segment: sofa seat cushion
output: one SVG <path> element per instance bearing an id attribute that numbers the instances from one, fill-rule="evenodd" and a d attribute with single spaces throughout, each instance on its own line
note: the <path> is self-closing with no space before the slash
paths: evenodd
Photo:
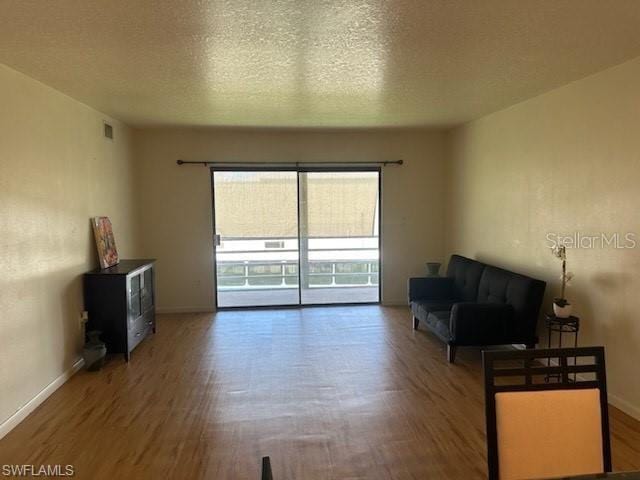
<path id="1" fill-rule="evenodd" d="M 411 308 L 413 316 L 417 318 L 422 321 L 426 321 L 427 317 L 431 312 L 442 311 L 450 311 L 454 302 L 452 301 L 423 301 L 419 300 L 411 302 Z"/>
<path id="2" fill-rule="evenodd" d="M 426 325 L 432 332 L 442 340 L 448 343 L 451 339 L 450 323 L 451 311 L 436 311 L 430 312 L 426 319 Z"/>

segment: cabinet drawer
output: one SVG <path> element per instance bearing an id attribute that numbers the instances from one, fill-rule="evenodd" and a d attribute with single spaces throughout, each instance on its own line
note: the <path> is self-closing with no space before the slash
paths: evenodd
<path id="1" fill-rule="evenodd" d="M 154 312 L 150 312 L 137 318 L 130 324 L 128 334 L 128 344 L 129 350 L 133 350 L 152 330 L 154 326 Z"/>
<path id="2" fill-rule="evenodd" d="M 149 327 L 145 327 L 139 330 L 133 330 L 129 331 L 128 340 L 128 350 L 131 351 L 146 337 L 151 330 Z"/>
<path id="3" fill-rule="evenodd" d="M 138 331 L 148 326 L 153 327 L 155 322 L 155 316 L 153 311 L 150 311 L 136 318 L 129 321 L 129 325 L 128 327 L 129 331 Z"/>

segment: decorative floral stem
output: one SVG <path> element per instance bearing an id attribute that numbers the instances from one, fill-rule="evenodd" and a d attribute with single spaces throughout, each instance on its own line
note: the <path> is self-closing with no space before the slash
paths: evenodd
<path id="1" fill-rule="evenodd" d="M 561 293 L 560 297 L 554 300 L 559 306 L 564 306 L 568 303 L 565 297 L 566 288 L 568 283 L 571 279 L 573 275 L 572 273 L 566 271 L 566 247 L 563 245 L 555 245 L 552 249 L 552 254 L 562 261 L 561 289 Z"/>
<path id="2" fill-rule="evenodd" d="M 565 299 L 566 278 L 566 260 L 562 260 L 562 280 L 561 295 L 561 299 Z"/>

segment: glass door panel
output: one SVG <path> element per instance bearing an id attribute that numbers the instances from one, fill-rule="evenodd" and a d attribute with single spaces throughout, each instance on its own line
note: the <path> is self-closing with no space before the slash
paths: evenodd
<path id="1" fill-rule="evenodd" d="M 136 275 L 131 277 L 130 284 L 130 290 L 131 292 L 129 297 L 131 303 L 130 307 L 131 311 L 131 318 L 133 319 L 137 318 L 142 314 L 141 293 L 142 284 L 141 283 L 141 275 Z"/>
<path id="2" fill-rule="evenodd" d="M 299 304 L 298 251 L 298 232 L 297 173 L 293 171 L 232 171 L 214 170 L 213 174 L 215 231 L 216 289 L 218 307 L 249 307 Z"/>
<path id="3" fill-rule="evenodd" d="M 379 170 L 373 171 L 319 171 L 299 172 L 300 263 L 301 304 L 365 303 L 379 302 Z"/>
<path id="4" fill-rule="evenodd" d="M 152 269 L 150 268 L 145 270 L 142 277 L 143 283 L 143 288 L 141 289 L 142 303 L 142 312 L 145 313 L 151 309 L 154 305 L 153 292 L 153 278 Z"/>

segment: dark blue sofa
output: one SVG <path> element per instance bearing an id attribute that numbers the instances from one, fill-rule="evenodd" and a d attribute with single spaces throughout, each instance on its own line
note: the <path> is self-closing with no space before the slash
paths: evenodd
<path id="1" fill-rule="evenodd" d="M 448 360 L 453 364 L 457 346 L 470 346 L 516 344 L 524 344 L 529 348 L 534 348 L 538 340 L 536 329 L 538 315 L 546 286 L 545 282 L 489 265 L 458 255 L 453 255 L 449 262 L 446 277 L 409 278 L 408 293 L 415 329 L 423 322 L 425 326 L 448 345 Z"/>

